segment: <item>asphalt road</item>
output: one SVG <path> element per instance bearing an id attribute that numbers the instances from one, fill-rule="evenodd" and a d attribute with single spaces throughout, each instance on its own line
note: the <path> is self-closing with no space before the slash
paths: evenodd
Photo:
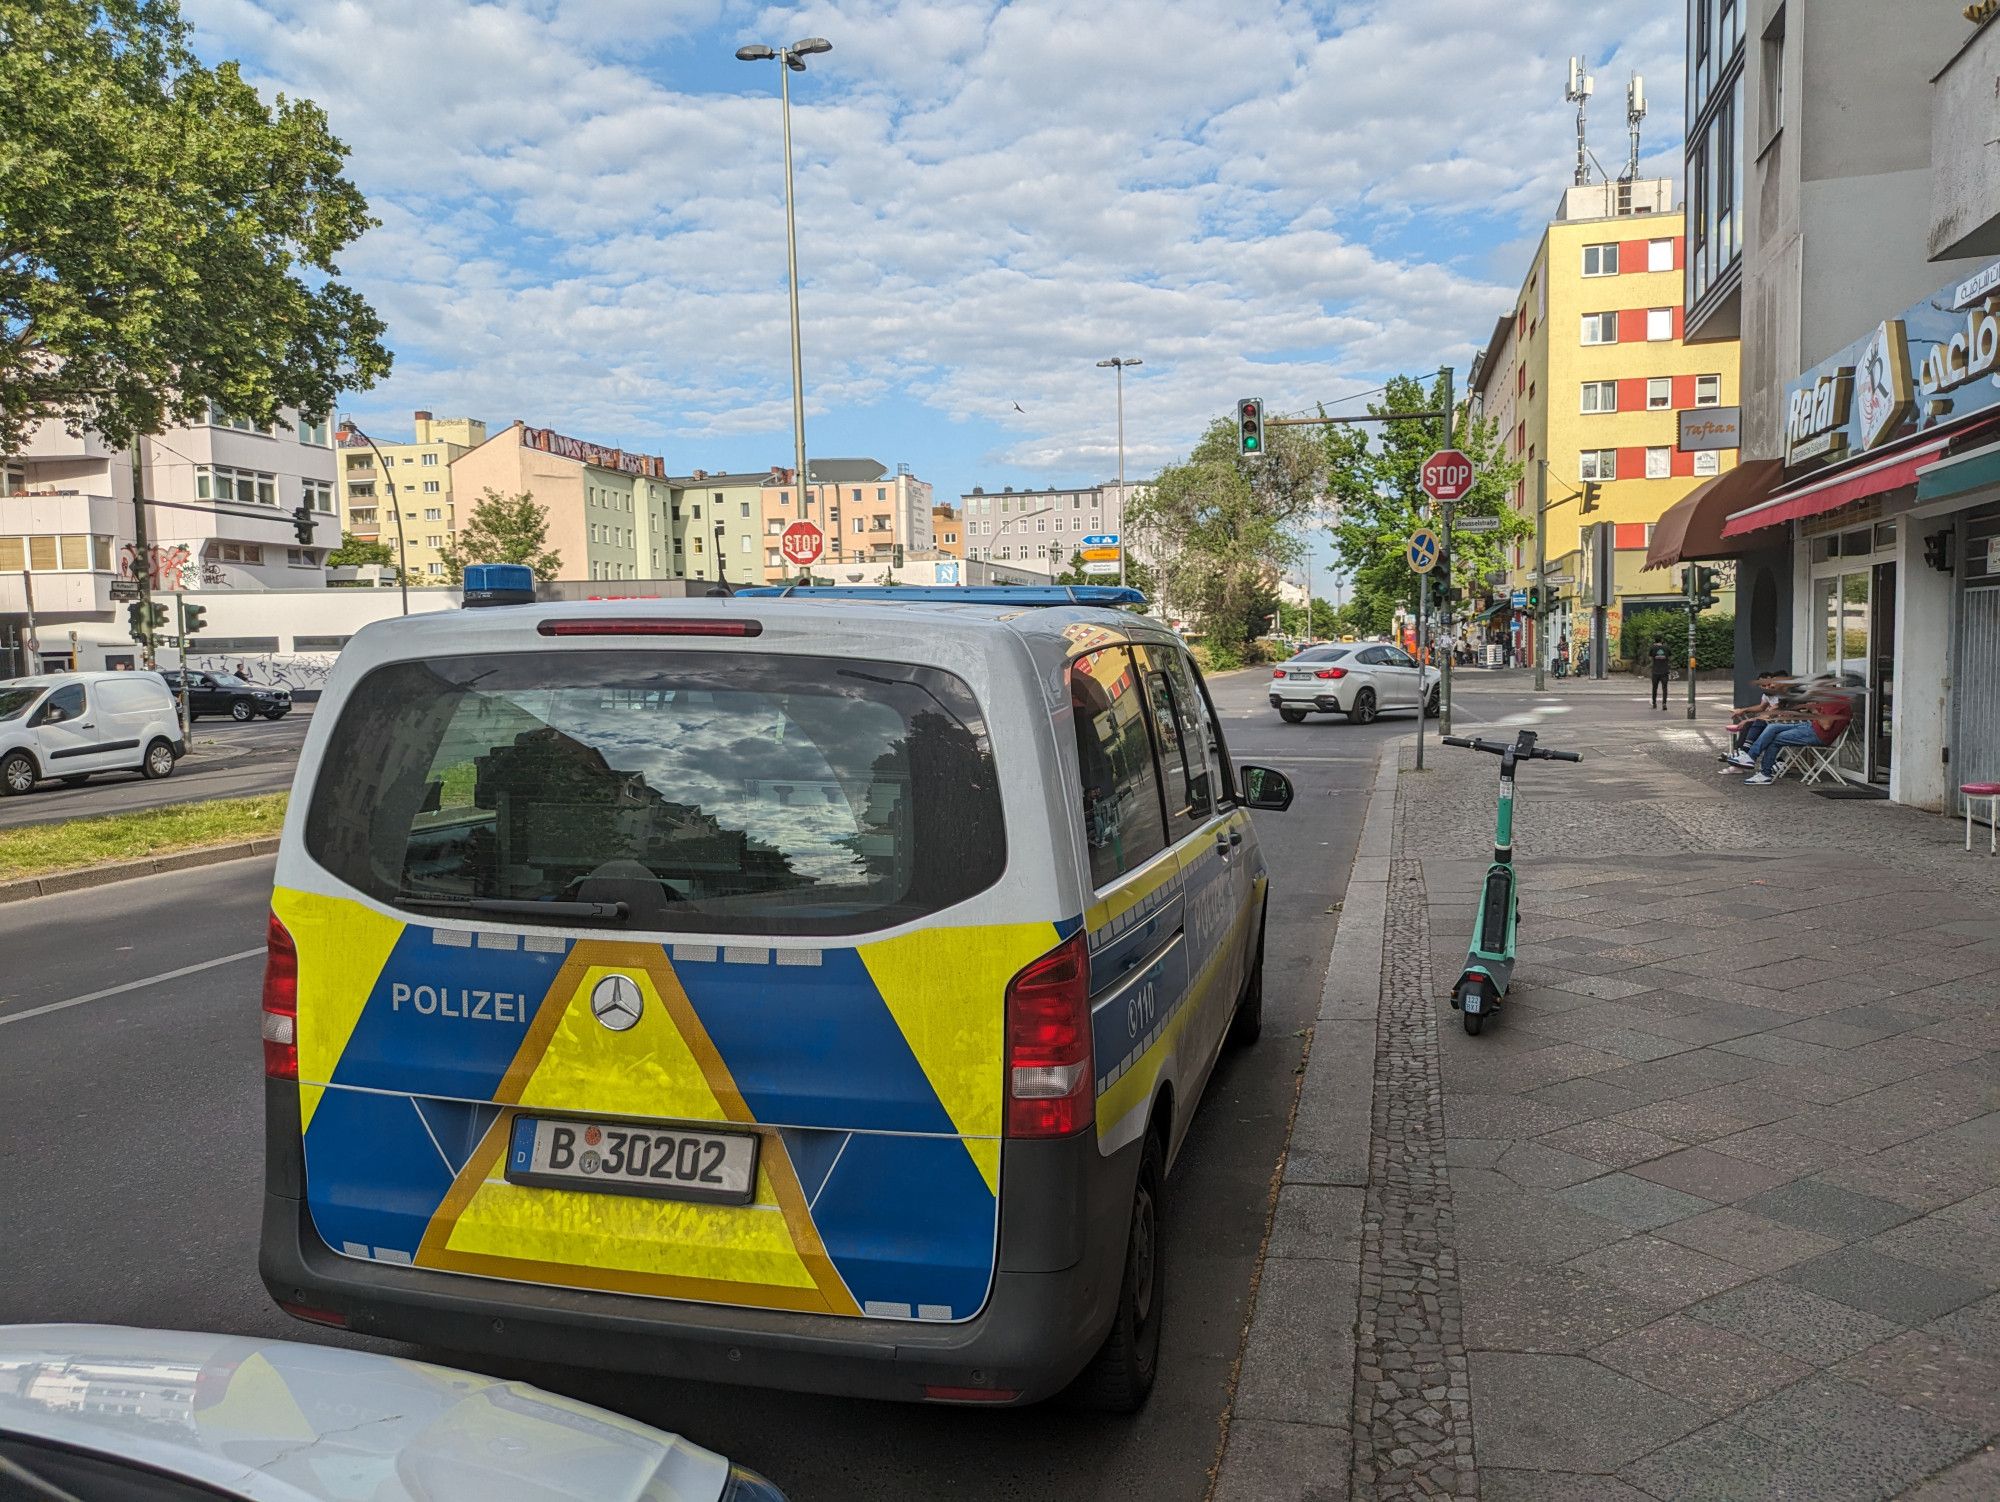
<path id="1" fill-rule="evenodd" d="M 310 720 L 311 705 L 300 705 L 277 722 L 258 719 L 240 725 L 224 717 L 203 717 L 192 726 L 192 749 L 169 778 L 152 782 L 136 771 L 100 773 L 78 788 L 43 781 L 28 795 L 0 798 L 0 829 L 212 799 L 288 791 Z"/>
<path id="2" fill-rule="evenodd" d="M 7 1211 L 0 1221 L 0 1322 L 71 1320 L 174 1326 L 308 1340 L 344 1338 L 288 1319 L 268 1303 L 255 1272 L 261 1141 L 257 985 L 271 862 L 259 858 L 0 908 L 0 1175 Z M 1256 815 L 1272 873 L 1264 1040 L 1219 1067 L 1168 1192 L 1169 1300 L 1161 1381 L 1145 1411 L 1129 1420 L 1048 1408 L 995 1412 L 923 1408 L 724 1388 L 424 1352 L 433 1359 L 505 1372 L 683 1433 L 773 1477 L 799 1502 L 890 1497 L 1201 1499 L 1217 1457 L 1254 1267 L 1309 1026 L 1379 749 L 1414 728 L 1408 715 L 1357 728 L 1327 717 L 1288 727 L 1264 703 L 1261 673 L 1222 677 L 1215 687 L 1235 759 L 1274 765 L 1292 777 L 1299 796 L 1289 813 Z"/>

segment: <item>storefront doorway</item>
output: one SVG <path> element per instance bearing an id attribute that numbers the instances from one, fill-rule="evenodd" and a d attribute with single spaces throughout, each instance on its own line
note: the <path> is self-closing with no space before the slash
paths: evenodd
<path id="1" fill-rule="evenodd" d="M 1871 664 L 1869 690 L 1872 735 L 1869 748 L 1868 775 L 1870 782 L 1888 783 L 1893 749 L 1895 636 L 1897 563 L 1887 562 L 1874 565 L 1870 591 L 1871 607 L 1870 638 Z"/>
<path id="2" fill-rule="evenodd" d="M 1813 579 L 1814 660 L 1808 666 L 1855 690 L 1865 701 L 1839 758 L 1843 770 L 1857 779 L 1887 783 L 1893 759 L 1894 631 L 1897 580 L 1894 558 L 1897 522 L 1889 520 L 1812 537 Z"/>

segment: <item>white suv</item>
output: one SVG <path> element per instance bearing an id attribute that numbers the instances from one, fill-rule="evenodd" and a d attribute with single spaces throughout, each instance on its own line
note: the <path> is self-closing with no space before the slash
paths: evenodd
<path id="1" fill-rule="evenodd" d="M 172 696 L 158 673 L 108 671 L 36 676 L 0 681 L 0 794 L 25 795 L 42 779 L 59 778 L 67 784 L 79 784 L 96 772 L 134 769 L 153 779 L 168 777 L 187 748 Z"/>
<path id="2" fill-rule="evenodd" d="M 1359 725 L 1371 722 L 1381 710 L 1416 709 L 1421 702 L 1428 717 L 1437 714 L 1439 702 L 1439 670 L 1432 666 L 1419 669 L 1417 661 L 1399 647 L 1384 643 L 1351 643 L 1309 647 L 1274 669 L 1268 699 L 1287 723 L 1300 723 L 1312 712 L 1340 712 Z"/>

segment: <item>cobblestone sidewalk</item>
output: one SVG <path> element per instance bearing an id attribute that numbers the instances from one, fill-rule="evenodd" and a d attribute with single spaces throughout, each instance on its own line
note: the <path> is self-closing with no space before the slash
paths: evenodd
<path id="1" fill-rule="evenodd" d="M 1790 1498 L 1971 1502 L 2000 1490 L 2000 863 L 1962 853 L 1954 823 L 1884 803 L 1822 799 L 1793 784 L 1753 789 L 1714 774 L 1721 722 L 1649 713 L 1641 693 L 1534 694 L 1522 688 L 1519 713 L 1460 731 L 1507 736 L 1520 724 L 1588 757 L 1581 766 L 1536 763 L 1522 772 L 1517 838 L 1523 885 L 1522 963 L 1505 1014 L 1472 1039 L 1442 998 L 1462 961 L 1498 790 L 1494 759 L 1430 746 L 1421 777 L 1404 761 L 1389 810 L 1387 768 L 1344 910 L 1313 1043 L 1217 1498 L 1466 1496 L 1558 1502 Z M 1283 1270 L 1317 1260 L 1351 1273 L 1305 1288 Z M 1361 1081 L 1370 1085 L 1369 1157 L 1351 1144 Z"/>

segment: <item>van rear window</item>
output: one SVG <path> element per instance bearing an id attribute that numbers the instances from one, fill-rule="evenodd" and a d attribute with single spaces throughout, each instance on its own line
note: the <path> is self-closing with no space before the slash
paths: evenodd
<path id="1" fill-rule="evenodd" d="M 590 650 L 480 654 L 397 664 L 371 671 L 351 693 L 327 744 L 304 829 L 308 853 L 331 874 L 383 902 L 424 914 L 464 901 L 624 903 L 624 927 L 688 933 L 844 934 L 902 923 L 962 901 L 996 882 L 1005 865 L 1005 838 L 997 776 L 982 711 L 962 679 L 930 667 L 777 654 Z M 506 919 L 536 924 L 532 906 Z"/>

